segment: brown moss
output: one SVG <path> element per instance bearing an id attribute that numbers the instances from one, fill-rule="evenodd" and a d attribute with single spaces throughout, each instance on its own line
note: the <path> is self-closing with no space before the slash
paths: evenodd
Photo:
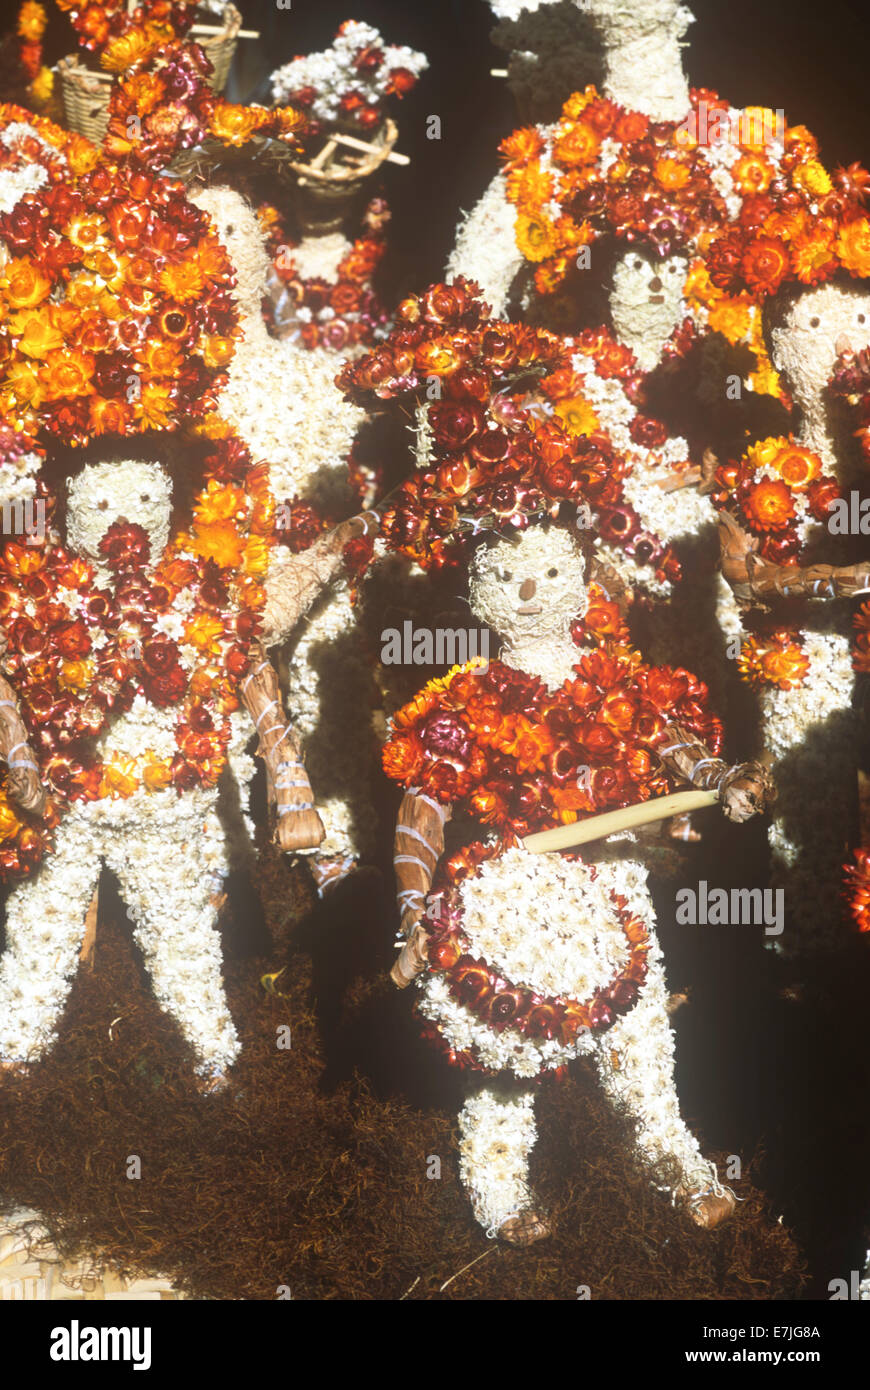
<path id="1" fill-rule="evenodd" d="M 343 905 L 313 910 L 288 938 L 288 921 L 311 908 L 304 881 L 274 855 L 266 855 L 262 884 L 268 913 L 284 943 L 279 959 L 246 956 L 233 949 L 241 924 L 226 924 L 228 998 L 245 1047 L 230 1092 L 206 1099 L 195 1090 L 191 1056 L 172 1022 L 156 1007 L 114 893 L 103 894 L 96 970 L 77 977 L 53 1054 L 26 1078 L 0 1089 L 0 1185 L 5 1197 L 41 1210 L 65 1253 L 82 1246 L 107 1252 L 126 1272 L 163 1272 L 194 1295 L 223 1299 L 272 1299 L 284 1284 L 296 1299 L 575 1299 L 578 1284 L 589 1285 L 593 1298 L 790 1298 L 801 1289 L 800 1259 L 792 1238 L 766 1211 L 760 1194 L 744 1182 L 738 1218 L 712 1236 L 696 1230 L 651 1189 L 629 1158 L 621 1127 L 586 1073 L 544 1088 L 533 1176 L 555 1219 L 555 1236 L 526 1252 L 497 1247 L 477 1228 L 458 1180 L 455 1126 L 457 1083 L 416 1039 L 408 997 L 388 993 L 380 972 L 390 945 L 383 942 L 376 880 L 369 880 L 370 912 L 360 917 L 360 893 L 348 885 Z M 269 996 L 259 977 L 287 964 Z M 291 1050 L 276 1047 L 277 1028 L 291 1025 Z M 142 1178 L 127 1179 L 127 1159 L 140 1156 Z M 441 1158 L 441 1179 L 426 1177 L 432 1155 Z"/>

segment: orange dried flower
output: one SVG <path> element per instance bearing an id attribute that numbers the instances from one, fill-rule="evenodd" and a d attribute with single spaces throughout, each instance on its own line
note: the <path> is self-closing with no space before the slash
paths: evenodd
<path id="1" fill-rule="evenodd" d="M 19 36 L 28 42 L 38 44 L 47 26 L 48 21 L 46 12 L 43 6 L 34 0 L 25 0 L 19 11 L 17 22 L 17 32 Z"/>
<path id="2" fill-rule="evenodd" d="M 663 157 L 656 160 L 654 167 L 655 178 L 662 187 L 671 191 L 680 189 L 686 186 L 691 177 L 689 168 L 679 160 L 669 157 Z"/>
<path id="3" fill-rule="evenodd" d="M 821 277 L 827 277 L 836 270 L 837 262 L 833 242 L 833 232 L 830 226 L 822 223 L 797 236 L 792 243 L 791 250 L 792 264 L 798 279 L 803 283 L 815 285 Z"/>
<path id="4" fill-rule="evenodd" d="M 37 265 L 27 258 L 13 258 L 6 266 L 0 276 L 0 289 L 11 309 L 33 309 L 48 297 L 52 287 L 52 282 Z"/>
<path id="5" fill-rule="evenodd" d="M 786 529 L 795 514 L 794 506 L 789 489 L 782 481 L 778 480 L 764 480 L 753 487 L 744 502 L 744 510 L 752 530 L 764 532 L 776 532 Z"/>
<path id="6" fill-rule="evenodd" d="M 709 325 L 712 331 L 721 333 L 730 343 L 737 344 L 749 334 L 752 322 L 750 302 L 738 297 L 724 296 L 710 307 L 708 315 Z"/>
<path id="7" fill-rule="evenodd" d="M 575 124 L 559 127 L 560 132 L 553 143 L 553 156 L 558 163 L 569 168 L 590 164 L 597 158 L 600 147 L 600 139 L 591 126 L 582 121 Z"/>
<path id="8" fill-rule="evenodd" d="M 239 147 L 248 141 L 257 128 L 258 122 L 254 108 L 230 103 L 222 99 L 217 101 L 209 117 L 209 128 L 212 134 L 224 143 Z"/>
<path id="9" fill-rule="evenodd" d="M 870 276 L 870 220 L 862 216 L 853 219 L 842 227 L 836 243 L 837 253 L 845 268 L 852 274 L 863 278 Z"/>
<path id="10" fill-rule="evenodd" d="M 222 568 L 233 568 L 240 564 L 244 549 L 244 539 L 231 522 L 222 521 L 207 525 L 203 525 L 197 522 L 194 527 L 194 538 L 191 548 L 204 559 L 211 559 Z"/>
<path id="11" fill-rule="evenodd" d="M 142 29 L 131 29 L 127 33 L 110 40 L 100 58 L 101 66 L 110 72 L 119 73 L 132 66 L 156 55 L 162 41 L 162 37 Z"/>
<path id="12" fill-rule="evenodd" d="M 562 422 L 565 427 L 572 436 L 587 436 L 591 434 L 598 428 L 599 422 L 598 418 L 589 402 L 579 395 L 575 395 L 559 402 L 555 407 L 554 413 Z"/>
<path id="13" fill-rule="evenodd" d="M 750 242 L 742 259 L 742 268 L 747 284 L 751 291 L 763 294 L 774 293 L 789 270 L 789 259 L 787 247 L 781 240 L 761 235 Z"/>
<path id="14" fill-rule="evenodd" d="M 794 490 L 803 491 L 821 471 L 821 461 L 815 453 L 790 442 L 786 447 L 777 454 L 773 461 L 773 465 L 777 470 L 785 483 Z"/>
<path id="15" fill-rule="evenodd" d="M 197 613 L 192 616 L 185 625 L 184 633 L 186 641 L 202 652 L 212 655 L 218 655 L 223 634 L 223 623 L 220 618 L 208 613 Z"/>
<path id="16" fill-rule="evenodd" d="M 532 218 L 521 211 L 517 217 L 515 229 L 516 243 L 524 258 L 532 262 L 543 261 L 554 255 L 559 248 L 554 223 L 542 214 Z"/>
<path id="17" fill-rule="evenodd" d="M 526 127 L 515 131 L 500 144 L 499 149 L 507 164 L 518 163 L 522 164 L 530 162 L 540 154 L 544 147 L 543 139 L 535 127 Z"/>
<path id="18" fill-rule="evenodd" d="M 186 260 L 173 265 L 167 265 L 160 273 L 158 280 L 160 288 L 170 297 L 181 303 L 189 302 L 197 299 L 201 294 L 205 283 L 205 279 L 199 266 L 194 261 Z"/>

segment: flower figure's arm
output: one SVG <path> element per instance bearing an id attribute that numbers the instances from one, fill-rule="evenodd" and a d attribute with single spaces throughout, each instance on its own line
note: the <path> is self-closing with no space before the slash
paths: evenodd
<path id="1" fill-rule="evenodd" d="M 455 246 L 447 265 L 447 275 L 451 280 L 457 275 L 462 275 L 478 284 L 493 318 L 508 317 L 508 304 L 513 283 L 526 262 L 516 243 L 515 229 L 517 210 L 507 197 L 506 175 L 500 171 L 493 179 L 482 198 L 460 225 Z"/>
<path id="2" fill-rule="evenodd" d="M 255 725 L 259 739 L 258 751 L 266 766 L 268 804 L 275 817 L 273 840 L 288 854 L 317 849 L 325 837 L 324 827 L 314 806 L 314 796 L 302 759 L 300 741 L 285 718 L 277 675 L 261 645 L 254 642 L 251 647 L 249 669 L 241 684 L 242 699 Z"/>
<path id="3" fill-rule="evenodd" d="M 406 939 L 390 976 L 399 988 L 404 988 L 425 968 L 427 959 L 427 933 L 421 922 L 426 894 L 430 888 L 433 876 L 444 849 L 444 826 L 451 813 L 451 807 L 442 805 L 415 788 L 406 792 L 400 807 L 394 840 L 394 862 L 397 884 L 397 899 L 401 917 L 401 930 Z"/>
<path id="4" fill-rule="evenodd" d="M 766 561 L 757 554 L 758 541 L 742 529 L 732 514 L 723 511 L 719 517 L 721 569 L 739 604 L 745 607 L 768 604 L 771 599 L 800 597 L 824 599 L 850 598 L 870 590 L 870 561 L 847 566 L 817 564 L 808 566 L 778 565 Z"/>
<path id="5" fill-rule="evenodd" d="M 664 765 L 694 786 L 702 790 L 717 792 L 726 818 L 736 822 L 742 822 L 768 809 L 775 799 L 776 793 L 772 777 L 767 767 L 755 760 L 732 766 L 714 755 L 694 733 L 674 723 L 666 728 L 655 750 Z"/>
<path id="6" fill-rule="evenodd" d="M 39 769 L 29 744 L 27 731 L 21 718 L 13 690 L 6 680 L 0 676 L 0 756 L 7 764 L 7 789 L 10 800 L 23 810 L 39 816 L 43 813 L 46 803 L 46 792 L 39 775 Z"/>
<path id="7" fill-rule="evenodd" d="M 272 561 L 266 576 L 266 599 L 263 616 L 262 642 L 267 648 L 287 638 L 327 586 L 334 581 L 342 567 L 344 547 L 355 538 L 376 533 L 381 520 L 376 512 L 368 511 L 343 522 L 321 537 L 301 554 L 287 554 L 276 556 Z"/>

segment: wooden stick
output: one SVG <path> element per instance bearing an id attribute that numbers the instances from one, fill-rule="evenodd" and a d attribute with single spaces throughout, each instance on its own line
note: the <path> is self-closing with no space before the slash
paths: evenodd
<path id="1" fill-rule="evenodd" d="M 653 822 L 717 803 L 719 799 L 717 792 L 693 790 L 676 793 L 602 814 L 585 820 L 543 831 L 525 837 L 523 844 L 526 849 L 535 853 L 567 849 L 608 836 L 617 832 Z"/>
<path id="2" fill-rule="evenodd" d="M 331 138 L 333 142 L 371 155 L 373 151 L 377 152 L 377 147 L 347 135 L 336 133 Z M 410 157 L 392 151 L 386 157 L 386 162 L 391 162 L 403 165 L 410 165 Z"/>
<path id="3" fill-rule="evenodd" d="M 226 33 L 225 26 L 217 26 L 201 24 L 196 24 L 191 27 L 190 34 L 212 34 L 216 35 Z M 254 39 L 260 39 L 261 35 L 260 31 L 252 31 L 240 29 L 236 32 L 235 37 L 239 38 Z"/>
<path id="4" fill-rule="evenodd" d="M 99 885 L 95 889 L 85 917 L 85 925 L 83 939 L 80 954 L 80 962 L 88 971 L 93 972 L 95 965 L 96 934 L 99 902 Z"/>

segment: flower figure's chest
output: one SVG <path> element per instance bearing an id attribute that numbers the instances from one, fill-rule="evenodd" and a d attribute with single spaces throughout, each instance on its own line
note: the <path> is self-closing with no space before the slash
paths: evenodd
<path id="1" fill-rule="evenodd" d="M 128 711 L 112 719 L 106 731 L 98 740 L 97 751 L 99 757 L 104 763 L 121 759 L 137 759 L 146 751 L 161 759 L 172 758 L 176 750 L 176 729 L 180 716 L 179 710 L 170 706 L 161 708 L 140 696 L 136 698 Z"/>

